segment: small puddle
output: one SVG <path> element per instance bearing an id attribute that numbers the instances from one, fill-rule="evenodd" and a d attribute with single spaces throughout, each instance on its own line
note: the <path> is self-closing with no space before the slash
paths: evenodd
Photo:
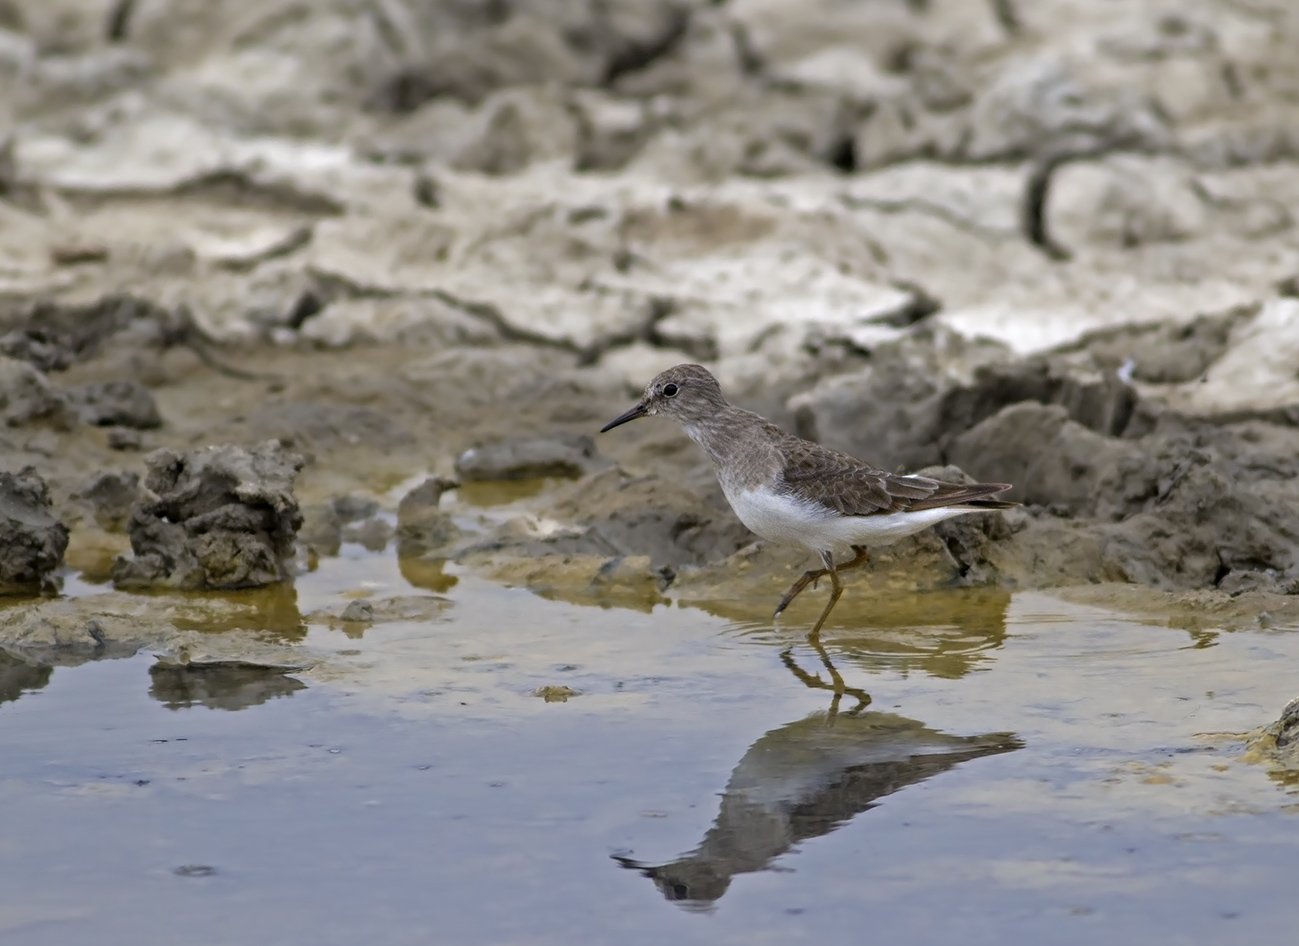
<path id="1" fill-rule="evenodd" d="M 736 944 L 873 940 L 904 943 L 1287 942 L 1294 936 L 1293 878 L 1299 865 L 1299 789 L 1292 779 L 1240 761 L 1240 733 L 1271 720 L 1294 691 L 1299 632 L 1168 627 L 1044 595 L 983 589 L 875 599 L 849 592 L 817 649 L 798 626 L 757 619 L 769 602 L 654 603 L 642 610 L 578 605 L 492 584 L 443 563 L 404 562 L 350 544 L 289 588 L 227 595 L 205 625 L 204 596 L 138 597 L 140 607 L 168 607 L 202 633 L 239 627 L 318 658 L 307 670 L 221 660 L 193 666 L 140 653 L 84 653 L 52 668 L 0 649 L 0 799 L 4 812 L 0 930 L 6 944 L 311 942 L 320 944 L 505 943 Z M 356 598 L 374 603 L 374 624 L 323 619 Z M 65 594 L 98 595 L 109 589 L 69 576 Z"/>

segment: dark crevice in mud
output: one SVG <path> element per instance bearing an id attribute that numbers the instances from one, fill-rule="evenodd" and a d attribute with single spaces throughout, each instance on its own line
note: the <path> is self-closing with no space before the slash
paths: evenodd
<path id="1" fill-rule="evenodd" d="M 286 323 L 286 327 L 297 330 L 310 318 L 323 310 L 327 302 L 321 295 L 309 289 L 299 295 L 289 313 Z"/>
<path id="2" fill-rule="evenodd" d="M 675 51 L 686 37 L 691 18 L 691 8 L 682 5 L 672 7 L 669 11 L 666 23 L 658 34 L 643 42 L 629 42 L 611 56 L 606 66 L 601 84 L 608 87 L 625 75 L 644 70 Z"/>
<path id="3" fill-rule="evenodd" d="M 1024 29 L 1014 0 L 990 0 L 991 5 L 995 19 L 1008 35 L 1018 35 Z"/>
<path id="4" fill-rule="evenodd" d="M 738 63 L 743 75 L 751 78 L 761 76 L 766 70 L 766 63 L 755 47 L 746 28 L 740 24 L 732 24 L 730 34 Z"/>
<path id="5" fill-rule="evenodd" d="M 1055 240 L 1048 231 L 1047 208 L 1052 182 L 1056 171 L 1071 159 L 1069 155 L 1055 155 L 1040 161 L 1033 166 L 1026 181 L 1021 209 L 1021 223 L 1025 239 L 1031 244 L 1042 250 L 1050 259 L 1060 262 L 1068 261 L 1071 257 L 1069 250 Z"/>
<path id="6" fill-rule="evenodd" d="M 120 43 L 127 40 L 131 21 L 136 5 L 136 0 L 117 0 L 109 12 L 106 24 L 105 33 L 106 40 L 111 43 Z"/>
<path id="7" fill-rule="evenodd" d="M 58 187 L 59 194 L 77 209 L 90 210 L 114 202 L 154 200 L 168 198 L 184 198 L 227 206 L 295 212 L 320 217 L 330 217 L 344 214 L 347 208 L 342 202 L 326 194 L 303 189 L 286 180 L 260 180 L 242 170 L 222 169 L 183 181 L 173 186 L 155 189 L 145 188 L 124 188 L 108 191 L 100 189 L 86 190 L 74 187 Z"/>
<path id="8" fill-rule="evenodd" d="M 566 340 L 554 338 L 519 327 L 508 321 L 498 307 L 493 304 L 459 297 L 445 290 L 432 290 L 431 295 L 444 303 L 486 323 L 492 328 L 505 340 L 581 354 L 578 346 Z"/>
<path id="9" fill-rule="evenodd" d="M 961 543 L 954 535 L 939 535 L 940 539 L 943 543 L 957 566 L 957 573 L 961 579 L 966 578 L 971 570 L 972 563 L 968 561 Z"/>
<path id="10" fill-rule="evenodd" d="M 858 168 L 855 137 L 850 135 L 843 135 L 831 148 L 827 158 L 830 165 L 844 174 L 853 174 Z"/>
<path id="11" fill-rule="evenodd" d="M 668 347 L 672 344 L 657 331 L 658 324 L 677 310 L 675 300 L 665 296 L 650 296 L 645 317 L 641 323 L 624 332 L 612 334 L 596 341 L 579 352 L 578 367 L 592 365 L 606 353 L 614 349 L 628 346 L 641 340 L 656 347 Z M 692 357 L 699 357 L 692 352 Z"/>

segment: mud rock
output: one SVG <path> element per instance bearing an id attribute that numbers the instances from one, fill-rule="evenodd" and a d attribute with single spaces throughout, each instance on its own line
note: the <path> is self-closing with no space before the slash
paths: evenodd
<path id="1" fill-rule="evenodd" d="M 1270 724 L 1249 734 L 1246 741 L 1248 761 L 1260 761 L 1288 773 L 1299 771 L 1299 698 L 1291 700 L 1284 708 L 1279 718 Z"/>
<path id="2" fill-rule="evenodd" d="M 348 524 L 367 519 L 379 512 L 379 503 L 373 499 L 353 494 L 345 494 L 334 498 L 330 504 L 342 524 Z"/>
<path id="3" fill-rule="evenodd" d="M 342 532 L 342 538 L 344 542 L 360 544 L 371 552 L 380 552 L 384 550 L 395 532 L 393 526 L 383 518 L 374 516 L 345 527 Z"/>
<path id="4" fill-rule="evenodd" d="M 114 427 L 107 432 L 107 444 L 110 449 L 121 451 L 138 451 L 143 449 L 145 445 L 145 440 L 139 431 L 133 429 Z"/>
<path id="5" fill-rule="evenodd" d="M 457 458 L 455 466 L 457 475 L 464 481 L 493 481 L 559 477 L 575 478 L 608 466 L 608 461 L 598 455 L 593 438 L 587 435 L 564 438 L 531 438 L 510 440 L 468 449 Z"/>
<path id="6" fill-rule="evenodd" d="M 303 520 L 293 493 L 293 482 L 303 461 L 274 441 L 250 449 L 234 446 L 213 446 L 182 454 L 160 449 L 147 458 L 148 473 L 145 486 L 158 498 L 138 506 L 128 524 L 134 558 L 118 558 L 112 569 L 113 580 L 120 588 L 175 587 L 186 589 L 252 587 L 289 579 L 295 536 Z"/>
<path id="7" fill-rule="evenodd" d="M 1000 346 L 968 344 L 939 335 L 918 335 L 878 347 L 867 366 L 855 372 L 834 376 L 788 401 L 794 411 L 798 434 L 860 457 L 887 469 L 912 469 L 949 460 L 963 464 L 950 450 L 953 440 L 1008 406 L 1025 402 L 1060 405 L 1070 420 L 1108 437 L 1123 433 L 1139 401 L 1133 388 L 1115 374 L 1068 363 L 1063 358 L 1031 358 L 1012 361 Z"/>
<path id="8" fill-rule="evenodd" d="M 52 571 L 59 567 L 68 544 L 69 530 L 51 514 L 49 494 L 45 481 L 30 466 L 17 473 L 0 472 L 0 594 L 29 594 L 38 592 Z"/>
<path id="9" fill-rule="evenodd" d="M 63 395 L 56 391 L 43 374 L 28 362 L 0 355 L 0 421 L 10 427 L 22 426 L 39 421 L 47 422 L 59 429 L 69 429 L 75 419 Z"/>
<path id="10" fill-rule="evenodd" d="M 139 430 L 159 428 L 163 423 L 153 396 L 147 388 L 135 381 L 121 380 L 105 382 L 95 382 L 76 386 L 67 391 L 68 400 L 79 413 L 83 422 L 96 426 L 109 426 Z"/>
<path id="11" fill-rule="evenodd" d="M 398 557 L 412 557 L 436 551 L 445 547 L 460 535 L 461 531 L 452 520 L 449 514 L 438 509 L 442 493 L 459 485 L 454 481 L 438 477 L 430 477 L 403 497 L 398 506 L 397 525 Z"/>
<path id="12" fill-rule="evenodd" d="M 303 548 L 313 551 L 318 555 L 333 556 L 340 552 L 342 541 L 342 522 L 332 503 L 319 503 L 302 508 L 303 523 L 297 534 L 297 541 Z"/>
<path id="13" fill-rule="evenodd" d="M 121 531 L 136 506 L 144 497 L 140 484 L 139 474 L 133 471 L 103 471 L 88 478 L 73 494 L 73 499 L 81 501 L 89 507 L 91 514 L 100 527 L 109 532 Z"/>
<path id="14" fill-rule="evenodd" d="M 1090 334 L 1080 341 L 1079 348 L 1085 348 L 1095 363 L 1108 373 L 1126 370 L 1135 381 L 1159 384 L 1172 384 L 1194 381 L 1202 377 L 1210 366 L 1225 352 L 1234 326 L 1257 312 L 1254 306 L 1218 314 L 1203 315 L 1188 323 L 1126 326 Z"/>
<path id="15" fill-rule="evenodd" d="M 482 105 L 452 163 L 456 169 L 499 175 L 517 173 L 534 162 L 556 160 L 574 164 L 578 143 L 578 128 L 572 114 L 562 97 L 556 91 L 542 87 L 534 89 L 509 89 L 495 94 Z"/>
<path id="16" fill-rule="evenodd" d="M 1103 436 L 1069 419 L 1069 412 L 1062 406 L 1029 402 L 1011 405 L 953 440 L 947 453 L 951 461 L 981 480 L 1015 484 L 1006 497 L 1030 504 L 1067 510 L 1069 514 L 1113 518 L 1127 511 L 1150 493 L 1153 478 L 1145 451 L 1133 443 Z"/>
<path id="17" fill-rule="evenodd" d="M 983 513 L 972 513 L 938 523 L 934 528 L 934 536 L 942 542 L 958 569 L 961 585 L 979 585 L 996 583 L 1003 578 L 994 562 L 994 543 L 1008 541 L 1015 531 L 1002 511 L 991 511 Z M 946 482 L 971 484 L 978 481 L 957 466 L 951 464 L 939 467 L 927 467 L 915 472 L 920 475 Z"/>
<path id="18" fill-rule="evenodd" d="M 546 513 L 559 522 L 578 524 L 587 530 L 588 552 L 607 555 L 649 555 L 655 566 L 705 563 L 722 559 L 755 539 L 719 496 L 702 496 L 676 482 L 655 476 L 633 477 L 618 469 L 610 469 L 579 480 L 558 493 Z"/>
<path id="19" fill-rule="evenodd" d="M 374 619 L 374 607 L 370 602 L 363 600 L 354 600 L 348 604 L 341 614 L 339 619 L 344 622 L 357 623 L 372 623 Z"/>

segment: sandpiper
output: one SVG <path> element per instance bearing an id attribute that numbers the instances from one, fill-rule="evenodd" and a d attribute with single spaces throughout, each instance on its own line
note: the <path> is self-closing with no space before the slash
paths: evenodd
<path id="1" fill-rule="evenodd" d="M 954 484 L 914 475 L 902 475 L 880 470 L 856 458 L 791 435 L 755 413 L 735 407 L 726 401 L 715 378 L 702 365 L 682 364 L 662 372 L 650 382 L 638 404 L 602 428 L 601 433 L 640 417 L 661 414 L 672 417 L 709 456 L 728 501 L 743 524 L 763 539 L 797 544 L 819 555 L 824 567 L 805 572 L 782 597 L 772 618 L 778 616 L 806 586 L 828 575 L 832 588 L 829 600 L 808 635 L 814 641 L 843 591 L 838 573 L 867 563 L 869 546 L 885 545 L 961 514 L 1013 507 L 1017 503 L 989 498 L 1012 487 L 1002 483 Z M 835 558 L 852 552 L 852 557 L 836 565 Z"/>

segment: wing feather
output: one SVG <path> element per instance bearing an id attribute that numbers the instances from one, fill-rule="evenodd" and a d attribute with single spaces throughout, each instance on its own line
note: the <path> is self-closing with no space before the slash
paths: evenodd
<path id="1" fill-rule="evenodd" d="M 784 486 L 791 494 L 849 516 L 870 516 L 954 506 L 995 509 L 1013 507 L 1016 503 L 987 498 L 1010 488 L 1009 484 L 987 483 L 969 485 L 948 483 L 921 476 L 896 474 L 875 468 L 852 456 L 785 434 L 777 443 L 785 463 Z"/>

